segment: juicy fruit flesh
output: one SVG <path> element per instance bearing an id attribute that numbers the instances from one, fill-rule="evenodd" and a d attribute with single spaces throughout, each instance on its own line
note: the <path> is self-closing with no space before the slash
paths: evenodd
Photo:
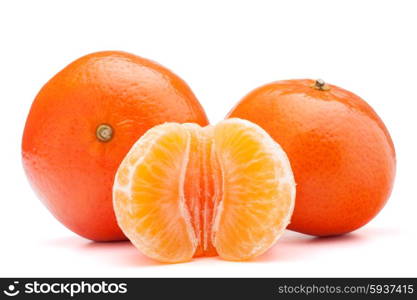
<path id="1" fill-rule="evenodd" d="M 197 247 L 194 256 L 213 256 L 217 254 L 212 242 L 213 212 L 218 203 L 221 198 L 222 192 L 221 172 L 219 168 L 219 163 L 215 154 L 213 141 L 212 137 L 213 133 L 213 127 L 209 126 L 204 128 L 194 124 L 184 124 L 190 135 L 190 146 L 189 155 L 184 184 L 184 193 L 186 204 L 190 214 L 193 227 L 197 241 Z"/>
<path id="2" fill-rule="evenodd" d="M 152 128 L 134 145 L 121 164 L 117 173 L 113 190 L 113 203 L 119 226 L 136 247 L 147 256 L 163 262 L 179 262 L 189 260 L 193 257 L 218 255 L 229 260 L 240 260 L 252 258 L 266 251 L 277 239 L 289 222 L 294 205 L 295 187 L 292 171 L 285 153 L 261 128 L 249 122 L 238 119 L 230 119 L 213 126 L 201 127 L 194 124 L 184 124 L 168 123 Z"/>

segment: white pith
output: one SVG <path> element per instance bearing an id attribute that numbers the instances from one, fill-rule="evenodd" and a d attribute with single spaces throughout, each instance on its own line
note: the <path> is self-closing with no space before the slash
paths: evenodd
<path id="1" fill-rule="evenodd" d="M 198 196 L 196 200 L 197 205 L 195 208 L 192 201 L 189 203 L 188 210 L 193 210 L 198 217 L 194 221 L 194 229 L 197 231 L 194 236 L 198 236 L 198 242 L 204 253 L 207 253 L 210 245 L 212 245 L 212 235 L 208 235 L 211 231 L 213 222 L 213 217 L 209 215 L 209 202 L 213 203 L 213 212 L 216 208 L 217 204 L 219 201 L 219 194 L 221 194 L 222 187 L 220 186 L 214 189 L 214 194 L 210 198 L 209 187 L 209 177 L 214 175 L 209 173 L 208 168 L 215 168 L 215 162 L 209 161 L 209 157 L 207 154 L 207 138 L 211 138 L 210 132 L 214 126 L 210 125 L 204 127 L 191 123 L 185 123 L 184 126 L 193 132 L 196 136 L 198 158 L 197 162 L 198 166 L 197 178 L 203 177 L 203 183 L 198 182 Z M 214 149 L 211 143 L 209 150 L 212 156 L 214 153 Z M 216 180 L 212 176 L 213 184 L 216 184 Z M 200 217 L 204 218 L 201 223 Z M 202 238 L 200 239 L 200 233 L 202 234 Z M 200 203 L 202 199 L 204 203 Z"/>

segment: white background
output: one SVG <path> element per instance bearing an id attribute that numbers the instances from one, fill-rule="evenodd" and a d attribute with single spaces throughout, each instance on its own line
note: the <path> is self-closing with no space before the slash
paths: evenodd
<path id="1" fill-rule="evenodd" d="M 0 259 L 0 276 L 306 276 L 417 276 L 417 217 L 416 177 L 417 159 L 417 6 L 416 1 L 212 1 L 51 1 L 0 1 L 0 133 L 1 137 L 0 158 L 0 228 L 1 232 Z M 341 237 L 322 239 L 289 232 L 266 254 L 250 262 L 225 262 L 216 258 L 198 259 L 188 263 L 169 265 L 158 264 L 144 257 L 129 243 L 93 243 L 77 236 L 58 223 L 34 195 L 22 171 L 20 143 L 25 119 L 36 93 L 47 80 L 71 61 L 90 52 L 113 49 L 126 51 L 158 61 L 182 77 L 191 87 L 205 108 L 212 123 L 222 119 L 238 100 L 255 87 L 278 79 L 307 78 L 320 78 L 355 92 L 371 104 L 387 125 L 396 146 L 398 162 L 396 182 L 392 196 L 385 208 L 371 223 L 354 233 Z"/>

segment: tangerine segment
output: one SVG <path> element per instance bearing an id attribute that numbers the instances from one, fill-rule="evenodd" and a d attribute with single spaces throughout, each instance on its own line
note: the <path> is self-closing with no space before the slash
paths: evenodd
<path id="1" fill-rule="evenodd" d="M 177 124 L 170 124 L 157 126 L 150 130 L 136 143 L 122 162 L 117 172 L 113 192 L 113 202 L 118 223 L 124 233 L 139 250 L 151 258 L 164 262 L 177 262 L 186 261 L 192 258 L 197 245 L 195 235 L 190 220 L 189 212 L 186 207 L 183 193 L 184 177 L 189 154 L 190 140 L 188 131 L 183 127 Z"/>
<path id="2" fill-rule="evenodd" d="M 204 256 L 214 256 L 218 254 L 212 243 L 212 234 L 213 214 L 216 204 L 220 201 L 222 192 L 221 174 L 215 154 L 213 135 L 213 126 L 208 126 L 203 128 L 196 124 L 183 124 L 190 133 L 190 148 L 189 159 L 184 186 L 186 202 L 192 217 L 192 222 L 198 242 L 198 246 L 194 255 L 195 257 Z"/>
<path id="3" fill-rule="evenodd" d="M 240 260 L 249 259 L 261 254 L 274 244 L 288 224 L 294 207 L 295 185 L 293 176 L 289 161 L 285 153 L 278 144 L 274 142 L 268 134 L 258 126 L 248 121 L 237 119 L 232 119 L 219 123 L 214 130 L 214 140 L 216 151 L 223 175 L 223 198 L 218 207 L 213 230 L 214 234 L 213 243 L 217 251 L 222 258 L 230 260 Z"/>
<path id="4" fill-rule="evenodd" d="M 136 247 L 146 255 L 163 262 L 180 262 L 189 260 L 193 257 L 218 255 L 227 260 L 242 260 L 257 256 L 265 251 L 274 243 L 288 223 L 294 206 L 295 186 L 291 168 L 285 153 L 260 127 L 252 123 L 238 119 L 230 119 L 221 122 L 216 126 L 201 127 L 195 124 L 185 124 L 167 123 L 152 128 L 134 145 L 121 164 L 117 173 L 113 190 L 114 207 L 119 226 Z"/>

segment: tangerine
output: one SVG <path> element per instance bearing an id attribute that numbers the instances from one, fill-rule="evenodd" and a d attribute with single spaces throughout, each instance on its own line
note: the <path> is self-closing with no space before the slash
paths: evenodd
<path id="1" fill-rule="evenodd" d="M 383 122 L 373 109 L 362 99 L 356 95 L 339 87 L 325 83 L 321 80 L 288 80 L 270 83 L 254 90 L 247 95 L 233 108 L 227 117 L 247 119 L 259 125 L 269 133 L 285 150 L 290 160 L 297 185 L 296 204 L 289 229 L 304 233 L 321 236 L 334 235 L 350 232 L 368 223 L 382 209 L 390 195 L 395 175 L 396 161 L 394 145 L 388 131 Z"/>
<path id="2" fill-rule="evenodd" d="M 74 61 L 57 74 L 43 86 L 33 103 L 26 121 L 22 143 L 23 165 L 31 185 L 53 215 L 67 227 L 76 233 L 91 240 L 104 241 L 126 239 L 117 225 L 112 205 L 112 187 L 115 173 L 121 161 L 135 141 L 150 128 L 165 121 L 180 122 L 195 122 L 201 125 L 207 125 L 208 121 L 200 104 L 185 82 L 166 68 L 154 62 L 128 53 L 116 51 L 107 51 L 89 54 Z"/>

